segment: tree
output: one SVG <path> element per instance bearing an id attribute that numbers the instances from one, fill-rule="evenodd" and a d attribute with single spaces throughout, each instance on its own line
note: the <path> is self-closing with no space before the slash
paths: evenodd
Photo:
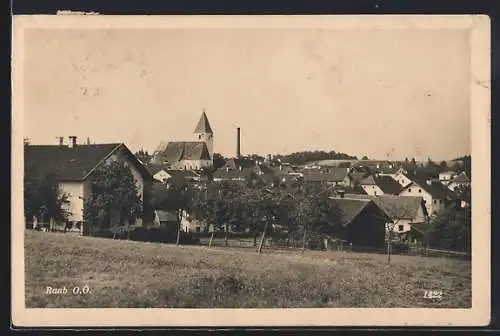
<path id="1" fill-rule="evenodd" d="M 432 247 L 464 252 L 471 252 L 471 207 L 460 208 L 458 207 L 449 207 L 442 213 L 437 216 L 431 223 L 430 228 L 427 234 L 428 243 Z"/>
<path id="2" fill-rule="evenodd" d="M 441 161 L 439 165 L 440 171 L 441 172 L 446 172 L 444 171 L 448 170 L 448 165 L 446 161 Z"/>
<path id="3" fill-rule="evenodd" d="M 214 153 L 213 156 L 213 165 L 214 169 L 218 169 L 224 166 L 226 162 L 226 159 L 219 153 Z"/>
<path id="4" fill-rule="evenodd" d="M 65 209 L 64 205 L 68 200 L 68 195 L 61 190 L 58 182 L 57 175 L 52 172 L 44 172 L 37 175 L 24 178 L 24 213 L 26 218 L 32 218 L 36 216 L 37 220 L 45 215 L 52 219 L 65 221 L 71 213 Z M 43 217 L 39 219 L 43 221 Z"/>
<path id="5" fill-rule="evenodd" d="M 193 187 L 181 176 L 174 176 L 171 180 L 168 187 L 165 192 L 161 199 L 163 203 L 162 205 L 162 210 L 173 210 L 177 212 L 178 218 L 178 223 L 177 238 L 176 243 L 178 246 L 180 242 L 181 222 L 183 216 L 187 214 L 192 207 L 193 203 L 193 198 L 195 197 L 196 193 Z"/>
<path id="6" fill-rule="evenodd" d="M 124 163 L 118 161 L 114 161 L 103 165 L 95 171 L 91 186 L 91 195 L 85 200 L 84 207 L 84 220 L 90 227 L 92 233 L 96 230 L 110 229 L 114 230 L 117 225 L 121 229 L 126 225 L 126 231 L 130 233 L 129 225 L 142 216 L 142 202 L 136 184 L 136 182 L 129 167 Z"/>
<path id="7" fill-rule="evenodd" d="M 361 160 L 369 160 L 369 159 L 366 155 L 362 157 Z"/>
<path id="8" fill-rule="evenodd" d="M 386 243 L 387 263 L 389 264 L 391 260 L 392 249 L 392 245 L 394 240 L 396 237 L 395 227 L 400 223 L 401 219 L 406 218 L 411 218 L 413 214 L 412 210 L 398 203 L 393 203 L 391 202 L 385 203 L 380 199 L 377 201 L 383 202 L 378 204 L 383 210 L 386 216 L 384 218 L 386 221 L 386 226 L 385 230 L 386 236 Z"/>
<path id="9" fill-rule="evenodd" d="M 320 186 L 312 185 L 302 185 L 293 197 L 296 201 L 295 206 L 291 213 L 294 223 L 292 224 L 302 236 L 302 250 L 304 251 L 309 237 L 313 235 L 328 236 L 337 236 L 342 234 L 342 227 L 340 224 L 340 211 L 336 205 L 329 198 L 329 191 Z"/>

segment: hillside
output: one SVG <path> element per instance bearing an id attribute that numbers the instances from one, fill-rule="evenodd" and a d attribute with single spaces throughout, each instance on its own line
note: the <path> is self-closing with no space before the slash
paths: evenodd
<path id="1" fill-rule="evenodd" d="M 306 251 L 304 255 L 294 252 L 265 251 L 263 255 L 259 255 L 252 249 L 233 249 L 180 246 L 85 237 L 69 234 L 41 232 L 27 232 L 25 238 L 26 268 L 26 304 L 28 308 L 51 307 L 122 307 L 145 307 L 226 308 L 303 307 L 471 307 L 471 262 L 448 259 L 394 256 L 391 265 L 386 265 L 386 256 L 356 253 L 318 252 Z M 44 292 L 47 286 L 56 287 L 66 286 L 68 293 L 64 295 L 49 295 Z M 424 290 L 443 290 L 442 300 L 424 299 Z M 73 295 L 72 290 L 76 285 L 82 290 L 86 284 L 90 292 L 86 294 Z"/>

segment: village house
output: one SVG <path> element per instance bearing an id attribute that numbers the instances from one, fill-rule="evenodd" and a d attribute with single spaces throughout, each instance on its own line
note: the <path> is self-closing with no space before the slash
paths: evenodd
<path id="1" fill-rule="evenodd" d="M 429 216 L 434 216 L 444 211 L 446 207 L 455 201 L 455 196 L 449 189 L 439 182 L 432 179 L 427 179 L 420 177 L 414 177 L 415 180 L 402 189 L 398 196 L 419 196 L 423 198 Z"/>
<path id="2" fill-rule="evenodd" d="M 230 169 L 228 167 L 224 168 L 220 168 L 216 170 L 213 174 L 213 181 L 216 182 L 226 181 L 245 182 L 253 174 L 251 173 L 257 174 L 255 168 L 248 168 Z"/>
<path id="3" fill-rule="evenodd" d="M 402 190 L 402 186 L 391 177 L 389 176 L 378 175 L 378 172 L 377 174 L 369 176 L 360 183 L 361 188 L 369 195 L 383 195 L 387 194 L 392 195 L 398 195 L 401 190 Z"/>
<path id="4" fill-rule="evenodd" d="M 162 142 L 156 151 L 154 152 L 152 160 L 153 164 L 159 164 L 168 165 L 169 169 L 178 170 L 198 170 L 213 166 L 213 152 L 214 134 L 207 117 L 204 110 L 194 131 L 196 141 L 171 141 L 167 143 Z"/>
<path id="5" fill-rule="evenodd" d="M 333 187 L 337 185 L 341 185 L 349 187 L 351 186 L 351 179 L 349 175 L 350 171 L 350 168 L 326 168 L 328 169 L 314 170 L 304 170 L 302 178 L 305 183 L 315 183 L 324 184 L 328 186 Z"/>
<path id="6" fill-rule="evenodd" d="M 396 181 L 403 187 L 405 187 L 409 185 L 412 181 L 412 179 L 408 176 L 408 172 L 402 168 L 399 168 L 397 171 L 393 172 L 380 172 L 379 175 L 382 176 L 389 176 L 393 178 Z"/>
<path id="7" fill-rule="evenodd" d="M 377 248 L 384 248 L 385 242 L 385 227 L 388 217 L 380 207 L 371 199 L 350 198 L 343 196 L 339 197 L 330 197 L 330 199 L 340 211 L 340 221 L 343 228 L 342 240 L 343 238 L 354 246 Z"/>
<path id="8" fill-rule="evenodd" d="M 465 172 L 462 172 L 451 179 L 447 185 L 448 189 L 452 191 L 455 191 L 463 187 L 469 187 L 471 186 L 471 182 L 469 178 Z"/>
<path id="9" fill-rule="evenodd" d="M 63 144 L 63 137 L 58 145 L 24 145 L 25 177 L 35 176 L 45 172 L 51 172 L 57 175 L 61 192 L 68 195 L 68 200 L 65 209 L 69 214 L 68 222 L 72 226 L 80 227 L 83 234 L 88 234 L 88 228 L 83 225 L 84 202 L 91 194 L 91 186 L 94 172 L 101 166 L 114 161 L 122 162 L 130 168 L 135 180 L 139 195 L 144 204 L 143 211 L 143 216 L 130 225 L 140 226 L 152 222 L 152 210 L 148 206 L 148 192 L 153 180 L 151 175 L 131 151 L 122 143 L 98 144 L 77 144 L 77 137 L 70 137 L 71 142 L 67 145 Z"/>
<path id="10" fill-rule="evenodd" d="M 166 227 L 177 228 L 179 221 L 176 211 L 155 210 L 154 215 L 155 215 L 154 220 L 154 224 L 159 227 Z"/>
<path id="11" fill-rule="evenodd" d="M 388 215 L 389 220 L 386 224 L 387 229 L 393 228 L 393 232 L 397 233 L 400 238 L 406 239 L 414 224 L 415 225 L 428 224 L 428 215 L 427 210 L 423 201 L 423 197 L 419 196 L 409 196 L 383 195 L 379 195 L 375 196 L 371 195 L 353 195 L 347 194 L 344 196 L 348 198 L 371 199 Z"/>
<path id="12" fill-rule="evenodd" d="M 191 215 L 185 211 L 183 211 L 181 218 L 181 230 L 185 232 L 198 232 L 205 231 L 205 225 L 204 221 L 199 220 Z"/>
<path id="13" fill-rule="evenodd" d="M 190 182 L 198 182 L 201 180 L 201 176 L 197 172 L 188 170 L 171 170 L 161 169 L 155 173 L 154 173 L 153 177 L 155 180 L 166 184 L 174 178 L 182 179 L 189 183 Z"/>
<path id="14" fill-rule="evenodd" d="M 453 178 L 456 174 L 455 172 L 451 171 L 447 171 L 439 173 L 439 181 L 440 181 L 444 184 L 448 184 Z"/>
<path id="15" fill-rule="evenodd" d="M 258 165 L 256 161 L 250 158 L 240 157 L 238 158 L 229 158 L 225 163 L 222 169 L 231 170 L 253 169 L 257 172 L 260 171 L 259 165 Z"/>

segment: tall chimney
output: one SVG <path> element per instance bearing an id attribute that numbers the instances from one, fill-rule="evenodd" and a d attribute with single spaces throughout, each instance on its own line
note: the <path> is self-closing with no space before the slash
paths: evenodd
<path id="1" fill-rule="evenodd" d="M 237 130 L 237 143 L 236 154 L 237 158 L 240 158 L 241 156 L 241 149 L 240 145 L 241 147 L 240 131 L 240 127 L 238 127 Z"/>
<path id="2" fill-rule="evenodd" d="M 70 139 L 69 146 L 70 148 L 74 148 L 76 145 L 77 137 L 75 136 L 69 136 L 68 138 Z"/>

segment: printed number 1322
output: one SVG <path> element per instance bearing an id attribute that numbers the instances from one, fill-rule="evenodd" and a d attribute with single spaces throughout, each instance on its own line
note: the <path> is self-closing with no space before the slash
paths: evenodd
<path id="1" fill-rule="evenodd" d="M 442 297 L 442 291 L 435 291 L 437 290 L 427 291 L 427 289 L 424 293 L 424 298 L 431 299 L 441 299 Z"/>

